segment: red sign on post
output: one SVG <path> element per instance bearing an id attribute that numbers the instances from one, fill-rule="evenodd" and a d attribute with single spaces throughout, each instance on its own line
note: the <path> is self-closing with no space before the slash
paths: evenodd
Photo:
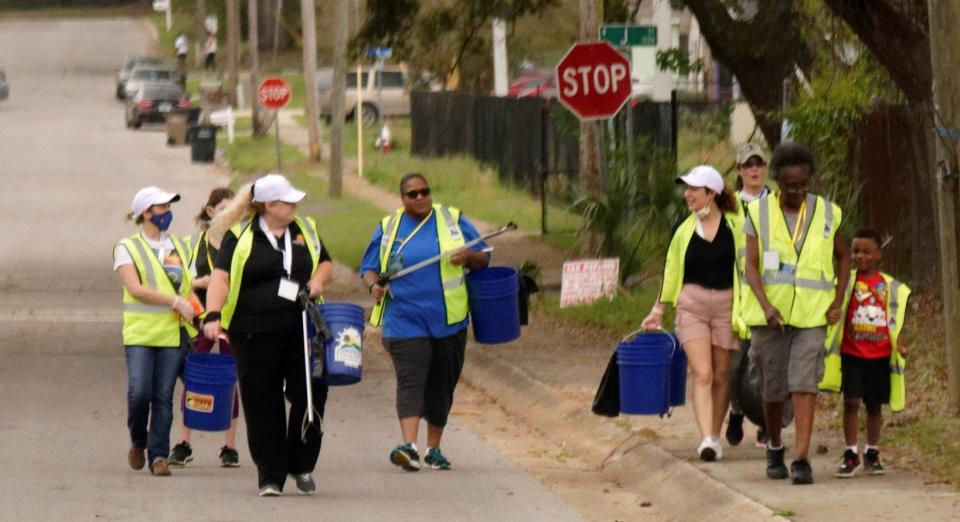
<path id="1" fill-rule="evenodd" d="M 281 77 L 268 77 L 263 81 L 258 90 L 258 99 L 261 105 L 267 109 L 278 110 L 284 108 L 289 102 L 291 98 L 291 89 L 288 83 Z"/>
<path id="2" fill-rule="evenodd" d="M 632 88 L 629 61 L 607 42 L 576 43 L 556 66 L 556 82 L 559 100 L 582 120 L 607 119 L 613 117 L 630 97 Z"/>

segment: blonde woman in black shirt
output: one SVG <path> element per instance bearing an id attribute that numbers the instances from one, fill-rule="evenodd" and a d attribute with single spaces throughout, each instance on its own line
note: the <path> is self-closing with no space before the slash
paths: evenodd
<path id="1" fill-rule="evenodd" d="M 728 374 L 732 352 L 740 347 L 738 336 L 734 331 L 740 285 L 735 262 L 737 248 L 744 244 L 741 219 L 737 215 L 737 203 L 718 172 L 711 166 L 698 166 L 676 181 L 685 186 L 684 197 L 691 214 L 675 231 L 667 254 L 662 291 L 658 301 L 642 323 L 643 330 L 662 329 L 662 316 L 668 303 L 676 306 L 675 328 L 677 337 L 687 356 L 694 375 L 692 401 L 702 440 L 697 450 L 698 457 L 708 462 L 721 458 L 720 431 L 729 401 Z"/>

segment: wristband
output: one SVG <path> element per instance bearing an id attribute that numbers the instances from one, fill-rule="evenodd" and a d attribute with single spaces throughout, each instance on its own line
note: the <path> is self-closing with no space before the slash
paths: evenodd
<path id="1" fill-rule="evenodd" d="M 209 311 L 204 318 L 203 323 L 206 324 L 212 322 L 221 320 L 221 311 Z"/>

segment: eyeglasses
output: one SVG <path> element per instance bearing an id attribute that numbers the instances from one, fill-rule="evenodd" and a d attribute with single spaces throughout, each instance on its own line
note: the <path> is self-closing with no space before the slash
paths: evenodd
<path id="1" fill-rule="evenodd" d="M 755 167 L 762 167 L 766 165 L 762 160 L 758 160 L 760 161 L 748 161 L 740 165 L 740 168 L 747 169 Z"/>
<path id="2" fill-rule="evenodd" d="M 431 192 L 431 188 L 422 188 L 424 189 L 408 191 L 403 194 L 410 199 L 416 199 L 420 196 L 424 197 L 430 196 Z"/>

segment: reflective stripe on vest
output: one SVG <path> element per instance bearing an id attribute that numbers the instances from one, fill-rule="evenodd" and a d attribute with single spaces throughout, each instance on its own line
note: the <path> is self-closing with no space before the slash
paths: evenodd
<path id="1" fill-rule="evenodd" d="M 803 328 L 822 326 L 826 324 L 826 310 L 832 300 L 830 293 L 835 290 L 833 262 L 833 242 L 841 217 L 832 203 L 818 196 L 808 194 L 806 204 L 809 211 L 805 213 L 804 221 L 798 225 L 804 232 L 797 246 L 790 242 L 791 231 L 787 229 L 786 219 L 774 217 L 773 212 L 781 211 L 777 196 L 765 196 L 751 203 L 748 218 L 754 223 L 758 236 L 759 257 L 758 261 L 761 280 L 770 302 L 779 310 L 787 325 Z M 766 317 L 751 289 L 745 289 L 741 296 L 742 304 L 740 311 L 746 324 L 753 326 L 762 326 L 766 324 Z M 780 261 L 777 269 L 764 270 L 763 259 L 767 252 L 775 252 Z"/>
<path id="2" fill-rule="evenodd" d="M 123 294 L 123 343 L 127 346 L 180 347 L 180 328 L 185 327 L 192 336 L 198 332 L 167 306 L 144 303 L 136 298 L 124 287 Z M 161 294 L 180 297 L 186 299 L 190 295 L 192 276 L 188 268 L 183 266 L 187 251 L 180 238 L 169 236 L 183 268 L 183 274 L 179 292 L 172 285 L 156 255 L 139 233 L 121 240 L 120 244 L 126 248 L 132 259 L 142 285 Z"/>
<path id="3" fill-rule="evenodd" d="M 234 226 L 230 229 L 238 239 L 231 259 L 229 279 L 230 283 L 227 297 L 221 310 L 221 325 L 223 329 L 228 330 L 236 308 L 242 282 L 243 270 L 252 250 L 254 231 L 250 220 Z M 295 215 L 295 222 L 301 231 L 311 259 L 311 277 L 316 271 L 319 264 L 319 257 L 320 239 L 315 220 L 309 217 L 305 218 Z"/>
<path id="4" fill-rule="evenodd" d="M 469 303 L 463 266 L 453 266 L 446 257 L 440 261 L 440 274 L 448 325 L 456 324 L 466 319 L 469 308 Z M 449 252 L 464 245 L 465 241 L 458 223 L 460 214 L 459 210 L 435 203 L 433 207 L 436 220 L 437 237 L 440 252 Z M 390 253 L 395 242 L 404 210 L 401 208 L 381 220 L 382 236 L 380 247 L 380 273 L 386 273 L 388 266 Z M 388 299 L 386 297 L 374 306 L 370 321 L 372 326 L 381 326 Z"/>

